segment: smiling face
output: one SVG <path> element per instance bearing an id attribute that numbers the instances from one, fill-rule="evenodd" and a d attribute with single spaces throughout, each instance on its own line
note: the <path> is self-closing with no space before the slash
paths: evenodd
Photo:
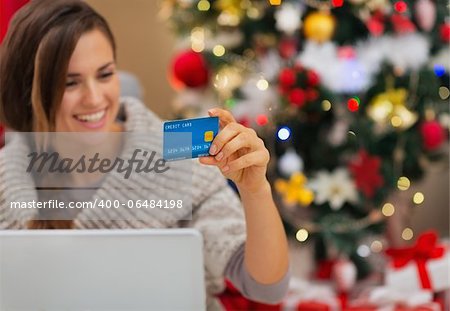
<path id="1" fill-rule="evenodd" d="M 70 59 L 68 69 L 66 80 L 66 85 L 61 105 L 56 113 L 55 128 L 56 132 L 113 132 L 122 130 L 120 126 L 115 120 L 119 109 L 119 103 L 120 89 L 118 76 L 116 70 L 113 48 L 105 35 L 99 30 L 96 29 L 85 33 L 81 36 Z"/>

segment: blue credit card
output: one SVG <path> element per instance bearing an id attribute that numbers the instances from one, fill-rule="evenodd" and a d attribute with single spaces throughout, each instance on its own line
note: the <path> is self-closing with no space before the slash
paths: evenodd
<path id="1" fill-rule="evenodd" d="M 195 158 L 209 155 L 209 150 L 211 143 L 218 133 L 219 129 L 219 121 L 218 117 L 203 117 L 205 118 L 188 119 L 163 122 L 163 158 L 167 161 L 171 161 Z"/>

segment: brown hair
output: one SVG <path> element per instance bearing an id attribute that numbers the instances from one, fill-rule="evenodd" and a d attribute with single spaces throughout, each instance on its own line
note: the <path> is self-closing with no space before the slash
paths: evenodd
<path id="1" fill-rule="evenodd" d="M 49 132 L 55 130 L 55 116 L 63 97 L 68 66 L 70 58 L 81 35 L 92 30 L 97 29 L 103 32 L 110 42 L 115 56 L 116 48 L 114 37 L 105 19 L 86 3 L 80 0 L 34 0 L 18 11 L 12 20 L 5 38 L 0 47 L 0 122 L 13 130 L 21 132 Z M 51 228 L 72 227 L 72 221 L 48 220 L 32 220 L 28 226 L 34 228 Z"/>

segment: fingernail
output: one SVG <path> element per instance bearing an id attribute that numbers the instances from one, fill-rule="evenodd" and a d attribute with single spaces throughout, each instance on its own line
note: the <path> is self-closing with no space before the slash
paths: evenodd
<path id="1" fill-rule="evenodd" d="M 216 160 L 219 161 L 223 158 L 224 154 L 223 156 L 223 152 L 221 152 L 216 156 Z"/>
<path id="2" fill-rule="evenodd" d="M 229 170 L 229 166 L 227 165 L 228 166 L 224 166 L 222 169 L 223 172 L 225 172 Z"/>
<path id="3" fill-rule="evenodd" d="M 209 152 L 212 156 L 213 155 L 217 152 L 217 146 L 213 144 L 210 148 Z"/>

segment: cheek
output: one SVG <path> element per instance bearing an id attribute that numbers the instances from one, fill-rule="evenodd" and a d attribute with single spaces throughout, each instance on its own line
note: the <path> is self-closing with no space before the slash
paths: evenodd
<path id="1" fill-rule="evenodd" d="M 75 92 L 69 93 L 70 92 L 65 92 L 60 106 L 56 115 L 64 118 L 71 117 L 75 107 L 76 107 L 78 101 L 78 97 Z"/>
<path id="2" fill-rule="evenodd" d="M 116 77 L 110 81 L 105 89 L 105 95 L 107 99 L 107 100 L 111 105 L 114 115 L 118 112 L 119 108 L 120 90 L 120 83 L 118 78 L 116 74 Z"/>
<path id="3" fill-rule="evenodd" d="M 111 99 L 115 99 L 118 102 L 120 95 L 120 82 L 118 76 L 119 75 L 114 75 L 114 78 L 111 80 L 109 86 L 108 84 L 108 89 L 107 91 L 108 95 Z"/>
<path id="4" fill-rule="evenodd" d="M 74 92 L 65 92 L 60 106 L 57 112 L 56 113 L 56 117 L 55 121 L 57 130 L 62 127 L 64 128 L 64 124 L 68 124 L 67 123 L 72 117 L 73 113 L 78 101 L 78 97 L 76 93 Z"/>

